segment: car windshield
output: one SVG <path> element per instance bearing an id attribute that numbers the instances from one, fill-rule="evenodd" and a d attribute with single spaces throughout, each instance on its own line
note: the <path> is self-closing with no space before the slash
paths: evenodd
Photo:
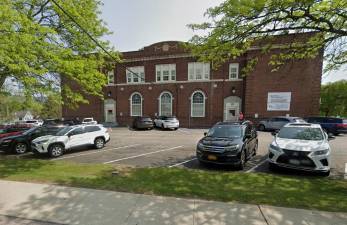
<path id="1" fill-rule="evenodd" d="M 69 131 L 73 129 L 73 127 L 66 127 L 60 130 L 56 133 L 56 136 L 62 136 L 66 135 Z"/>
<path id="2" fill-rule="evenodd" d="M 24 134 L 22 135 L 26 135 L 31 133 L 37 129 L 39 128 L 36 127 L 31 128 L 29 129 L 22 133 Z"/>
<path id="3" fill-rule="evenodd" d="M 323 140 L 323 135 L 321 129 L 317 128 L 301 127 L 285 127 L 281 129 L 277 136 L 277 137 L 282 138 L 290 139 L 309 140 Z"/>
<path id="4" fill-rule="evenodd" d="M 237 138 L 241 137 L 242 131 L 241 127 L 239 126 L 225 126 L 221 125 L 223 126 L 215 126 L 211 128 L 207 134 L 208 137 L 212 137 L 229 138 Z"/>

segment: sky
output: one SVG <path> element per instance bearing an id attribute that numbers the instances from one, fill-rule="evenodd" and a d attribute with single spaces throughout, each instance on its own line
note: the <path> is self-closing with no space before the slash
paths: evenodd
<path id="1" fill-rule="evenodd" d="M 137 50 L 157 42 L 173 40 L 176 41 L 188 41 L 194 34 L 192 30 L 187 27 L 187 24 L 194 23 L 199 23 L 207 21 L 207 18 L 203 16 L 207 8 L 218 5 L 223 0 L 101 0 L 104 4 L 101 9 L 102 19 L 106 22 L 108 27 L 113 33 L 104 38 L 110 41 L 117 51 L 130 51 Z M 322 78 L 322 83 L 332 82 L 343 79 L 347 79 L 347 66 L 337 71 L 332 71 L 328 74 L 324 74 Z"/>

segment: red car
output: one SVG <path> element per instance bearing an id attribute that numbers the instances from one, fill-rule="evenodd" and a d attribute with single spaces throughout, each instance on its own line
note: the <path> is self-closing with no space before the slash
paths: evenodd
<path id="1" fill-rule="evenodd" d="M 5 137 L 18 135 L 22 133 L 23 132 L 29 128 L 26 127 L 13 127 L 9 128 L 4 128 L 0 129 L 0 139 Z"/>

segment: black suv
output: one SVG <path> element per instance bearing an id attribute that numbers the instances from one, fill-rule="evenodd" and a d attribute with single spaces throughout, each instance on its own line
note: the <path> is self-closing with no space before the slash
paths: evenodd
<path id="1" fill-rule="evenodd" d="M 222 122 L 218 123 L 212 127 L 198 143 L 196 152 L 198 160 L 203 164 L 206 163 L 227 165 L 231 165 L 236 166 L 240 169 L 243 169 L 246 161 L 256 154 L 258 146 L 258 142 L 257 133 L 256 129 L 250 121 L 245 121 L 243 122 Z"/>
<path id="2" fill-rule="evenodd" d="M 38 137 L 48 135 L 54 134 L 60 130 L 61 129 L 65 127 L 66 126 L 44 126 L 40 127 L 34 127 L 28 130 L 27 130 L 21 134 L 13 136 L 10 136 L 0 139 L 0 150 L 4 151 L 8 153 L 12 152 L 18 154 L 22 154 L 30 150 L 31 146 L 31 141 Z"/>

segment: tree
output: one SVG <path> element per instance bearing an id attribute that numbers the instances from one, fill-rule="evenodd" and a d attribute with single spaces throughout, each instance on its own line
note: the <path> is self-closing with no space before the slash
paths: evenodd
<path id="1" fill-rule="evenodd" d="M 105 64 L 105 57 L 95 43 L 51 0 L 1 0 L 0 5 L 0 87 L 2 90 L 6 79 L 11 77 L 23 85 L 26 96 L 30 96 L 55 91 L 61 91 L 65 98 L 74 106 L 79 103 L 88 101 L 82 95 L 87 94 L 102 96 L 102 89 L 106 83 L 106 79 L 100 70 Z M 98 8 L 102 2 L 95 0 L 54 0 L 66 11 L 106 49 L 110 50 L 109 43 L 99 39 L 109 32 L 104 23 L 99 17 L 100 12 Z M 66 79 L 78 84 L 80 91 L 73 90 L 67 85 L 60 87 L 60 79 Z M 113 52 L 114 56 L 118 58 L 118 54 Z"/>
<path id="2" fill-rule="evenodd" d="M 341 80 L 343 81 L 338 81 L 333 83 L 329 83 L 325 85 L 322 86 L 321 93 L 321 103 L 320 110 L 322 115 L 327 116 L 336 116 L 347 117 L 347 80 Z"/>
<path id="3" fill-rule="evenodd" d="M 50 93 L 44 101 L 42 105 L 42 110 L 41 108 L 40 116 L 42 119 L 53 118 L 61 118 L 62 114 L 62 110 L 61 97 L 60 95 L 55 93 Z"/>
<path id="4" fill-rule="evenodd" d="M 282 44 L 280 53 L 271 52 L 271 59 L 270 64 L 276 70 L 288 60 L 296 59 L 311 58 L 315 57 L 324 47 L 325 50 L 326 70 L 331 70 L 340 68 L 343 64 L 347 63 L 347 0 L 227 0 L 218 6 L 208 9 L 205 14 L 209 17 L 211 21 L 205 23 L 188 25 L 194 30 L 200 30 L 203 34 L 194 36 L 190 41 L 193 54 L 197 56 L 203 61 L 210 61 L 217 65 L 225 61 L 230 58 L 234 58 L 239 56 L 246 52 L 249 47 L 258 42 L 266 40 L 271 40 L 272 35 L 310 32 L 314 33 L 306 42 L 298 41 L 294 43 Z M 262 49 L 268 53 L 272 45 L 269 43 Z M 257 60 L 255 57 L 252 61 L 253 65 Z"/>

